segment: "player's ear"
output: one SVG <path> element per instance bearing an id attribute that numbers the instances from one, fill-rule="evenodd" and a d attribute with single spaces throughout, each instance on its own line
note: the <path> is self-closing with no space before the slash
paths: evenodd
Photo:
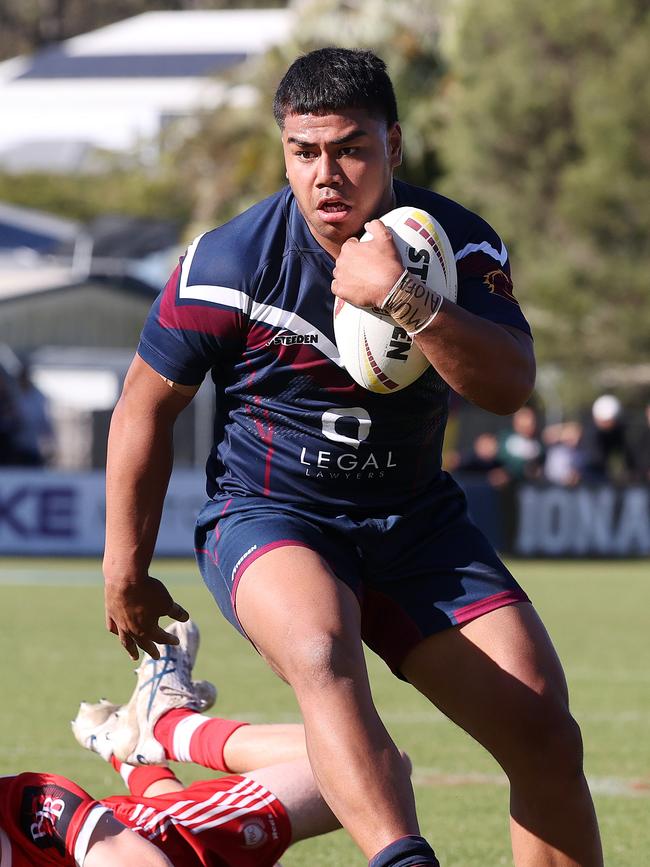
<path id="1" fill-rule="evenodd" d="M 395 168 L 402 164 L 403 141 L 402 143 L 402 132 L 400 124 L 396 122 L 388 130 L 388 138 L 389 156 L 391 168 Z"/>

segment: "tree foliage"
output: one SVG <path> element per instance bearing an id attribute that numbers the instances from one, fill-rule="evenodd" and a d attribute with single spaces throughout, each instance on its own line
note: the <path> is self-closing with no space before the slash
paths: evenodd
<path id="1" fill-rule="evenodd" d="M 81 221 L 88 221 L 100 215 L 113 212 L 133 216 L 172 219 L 183 225 L 190 219 L 192 204 L 185 190 L 177 184 L 172 172 L 158 169 L 154 174 L 138 169 L 127 170 L 117 169 L 107 173 L 92 175 L 73 174 L 69 175 L 34 172 L 19 174 L 0 173 L 0 200 L 27 207 L 38 209 Z"/>
<path id="2" fill-rule="evenodd" d="M 650 261 L 650 80 L 646 71 L 650 38 L 650 10 L 645 0 L 572 0 L 549 0 L 542 4 L 518 3 L 514 0 L 464 0 L 450 61 L 455 75 L 446 100 L 447 129 L 442 139 L 445 169 L 444 189 L 487 216 L 510 243 L 518 292 L 534 326 L 539 361 L 560 366 L 565 397 L 571 402 L 586 398 L 598 385 L 594 375 L 608 366 L 638 363 L 650 355 L 650 295 L 647 278 Z"/>
<path id="3" fill-rule="evenodd" d="M 188 218 L 187 236 L 232 216 L 285 183 L 279 136 L 271 111 L 273 94 L 288 65 L 302 52 L 329 44 L 372 49 L 385 59 L 396 89 L 407 148 L 402 178 L 447 193 L 482 213 L 506 239 L 512 255 L 516 289 L 534 328 L 538 358 L 547 371 L 553 362 L 562 373 L 559 385 L 570 402 L 590 398 L 596 372 L 645 361 L 650 354 L 650 295 L 646 279 L 650 266 L 650 78 L 646 72 L 650 37 L 650 9 L 646 0 L 553 0 L 530 4 L 507 0 L 293 0 L 298 23 L 288 42 L 245 64 L 228 76 L 228 98 L 219 109 L 198 115 L 193 136 L 179 130 L 177 142 L 157 169 L 113 173 L 106 179 L 0 178 L 0 197 L 81 217 L 107 208 Z M 149 0 L 103 0 L 90 4 L 77 0 L 5 0 L 0 5 L 0 32 L 30 45 L 89 29 L 148 9 Z M 157 9 L 282 6 L 283 2 L 160 0 Z"/>

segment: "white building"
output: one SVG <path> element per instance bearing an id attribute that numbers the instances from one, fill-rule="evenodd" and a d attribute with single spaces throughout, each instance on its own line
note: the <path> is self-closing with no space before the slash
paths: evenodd
<path id="1" fill-rule="evenodd" d="M 6 120 L 0 126 L 0 168 L 15 171 L 38 169 L 67 171 L 88 166 L 89 155 L 95 148 L 124 152 L 151 143 L 170 121 L 186 116 L 203 107 L 211 108 L 224 97 L 224 85 L 214 76 L 286 39 L 294 17 L 289 9 L 268 9 L 264 10 L 166 11 L 145 13 L 74 38 L 30 56 L 15 58 L 0 64 L 0 116 Z"/>

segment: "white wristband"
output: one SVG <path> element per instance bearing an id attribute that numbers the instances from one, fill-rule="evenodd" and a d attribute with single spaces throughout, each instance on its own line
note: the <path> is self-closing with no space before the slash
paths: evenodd
<path id="1" fill-rule="evenodd" d="M 423 284 L 411 275 L 409 271 L 405 269 L 384 299 L 380 307 L 382 311 L 386 313 L 412 337 L 425 329 L 434 320 L 442 305 L 443 296 Z"/>

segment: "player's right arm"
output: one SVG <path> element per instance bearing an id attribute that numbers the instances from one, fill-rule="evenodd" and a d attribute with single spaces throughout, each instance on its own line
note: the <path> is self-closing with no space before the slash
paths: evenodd
<path id="1" fill-rule="evenodd" d="M 175 638 L 158 625 L 159 618 L 166 615 L 181 620 L 187 619 L 187 613 L 172 598 L 162 583 L 148 574 L 152 558 L 173 461 L 173 429 L 177 416 L 189 403 L 198 387 L 177 389 L 149 366 L 140 356 L 136 356 L 129 369 L 121 396 L 114 411 L 109 434 L 106 479 L 106 537 L 104 563 L 106 623 L 109 630 L 118 635 L 122 644 L 133 659 L 138 659 L 138 646 L 155 658 L 159 656 L 155 643 L 175 643 Z"/>
<path id="2" fill-rule="evenodd" d="M 170 861 L 158 848 L 118 821 L 108 812 L 98 822 L 90 839 L 87 853 L 83 863 L 83 867 L 115 867 L 115 865 L 137 865 L 137 867 L 173 867 Z"/>

